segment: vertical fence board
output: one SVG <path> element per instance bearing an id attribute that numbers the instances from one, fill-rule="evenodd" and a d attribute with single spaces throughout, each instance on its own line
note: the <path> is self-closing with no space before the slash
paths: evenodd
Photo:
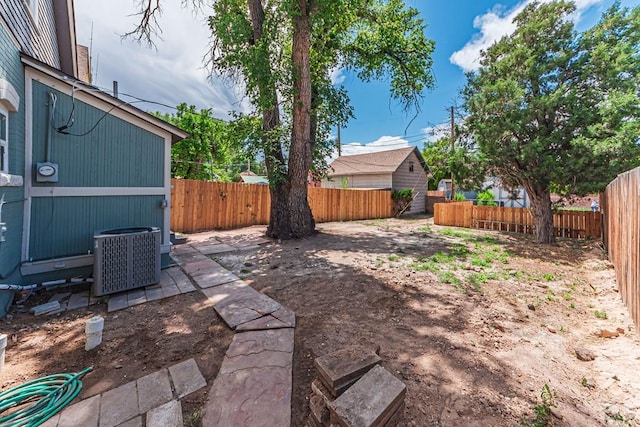
<path id="1" fill-rule="evenodd" d="M 639 210 L 640 200 L 640 167 L 620 175 L 608 185 L 606 189 L 600 196 L 600 204 L 603 215 L 603 240 L 610 259 L 616 269 L 616 278 L 621 297 L 628 309 L 634 321 L 637 330 L 640 331 L 640 214 Z"/>
<path id="2" fill-rule="evenodd" d="M 229 229 L 252 225 L 261 225 L 269 223 L 271 205 L 269 187 L 265 185 L 234 183 L 208 182 L 192 180 L 174 179 L 172 183 L 171 204 L 171 227 L 173 231 L 190 232 L 219 229 Z M 385 190 L 361 190 L 308 187 L 308 200 L 316 222 L 344 221 L 375 218 L 385 218 L 393 216 L 392 208 L 391 191 Z"/>
<path id="3" fill-rule="evenodd" d="M 519 208 L 484 206 L 474 206 L 471 201 L 465 202 L 439 203 L 434 204 L 434 224 L 504 231 L 510 231 L 530 234 L 534 232 L 533 218 L 529 209 Z M 561 210 L 554 214 L 553 219 L 555 235 L 561 237 L 582 238 L 601 237 L 601 223 L 599 214 L 589 211 L 575 211 Z"/>

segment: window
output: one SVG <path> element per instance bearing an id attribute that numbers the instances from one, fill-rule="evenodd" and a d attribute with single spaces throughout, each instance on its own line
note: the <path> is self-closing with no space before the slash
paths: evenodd
<path id="1" fill-rule="evenodd" d="M 4 173 L 8 173 L 8 112 L 1 107 L 0 108 L 0 172 Z"/>
<path id="2" fill-rule="evenodd" d="M 413 162 L 410 162 L 409 165 L 409 171 L 412 172 L 414 171 L 414 166 Z"/>

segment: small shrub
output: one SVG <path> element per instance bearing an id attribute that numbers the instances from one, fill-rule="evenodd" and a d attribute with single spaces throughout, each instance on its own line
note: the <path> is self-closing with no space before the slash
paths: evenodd
<path id="1" fill-rule="evenodd" d="M 404 189 L 402 190 L 396 190 L 392 191 L 392 196 L 394 215 L 399 216 L 405 212 L 411 209 L 411 203 L 413 199 L 412 189 Z"/>
<path id="2" fill-rule="evenodd" d="M 461 193 L 456 192 L 454 196 L 454 201 L 466 201 L 466 197 Z"/>
<path id="3" fill-rule="evenodd" d="M 489 189 L 486 189 L 481 192 L 477 194 L 476 199 L 477 197 L 477 204 L 480 206 L 497 206 L 497 204 L 494 200 L 494 197 L 492 193 Z"/>

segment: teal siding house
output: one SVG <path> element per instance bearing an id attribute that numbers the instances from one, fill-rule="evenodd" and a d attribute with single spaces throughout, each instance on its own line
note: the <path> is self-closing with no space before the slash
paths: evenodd
<path id="1" fill-rule="evenodd" d="M 79 71 L 72 0 L 1 0 L 0 5 L 0 283 L 23 284 L 70 278 L 90 273 L 93 266 L 94 234 L 101 230 L 140 227 L 160 228 L 162 262 L 167 265 L 170 246 L 170 149 L 172 144 L 188 136 L 185 132 L 78 79 Z"/>

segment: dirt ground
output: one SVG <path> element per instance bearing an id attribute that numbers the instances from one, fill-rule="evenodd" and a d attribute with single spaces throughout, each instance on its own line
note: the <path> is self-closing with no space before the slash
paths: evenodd
<path id="1" fill-rule="evenodd" d="M 556 247 L 538 247 L 528 235 L 438 227 L 428 217 L 318 224 L 318 234 L 305 240 L 278 242 L 213 257 L 253 286 L 296 312 L 297 322 L 294 362 L 293 426 L 305 426 L 315 358 L 354 344 L 380 348 L 381 364 L 407 385 L 405 420 L 408 426 L 489 426 L 555 425 L 559 426 L 640 425 L 640 339 L 615 287 L 615 274 L 598 241 L 561 240 Z M 193 356 L 210 386 L 232 336 L 199 291 L 108 314 L 104 304 L 42 320 L 22 312 L 0 322 L 0 332 L 10 334 L 6 367 L 0 374 L 1 389 L 47 374 L 79 370 L 91 364 L 96 369 L 85 377 L 84 398 Z M 104 345 L 86 354 L 83 339 L 84 321 L 96 314 L 105 316 Z M 186 425 L 197 425 L 197 414 L 206 396 L 206 390 L 190 396 L 185 409 Z M 233 238 L 263 233 L 264 226 L 232 231 Z"/>
<path id="2" fill-rule="evenodd" d="M 34 317 L 27 308 L 47 301 L 50 293 L 44 292 L 26 300 L 24 308 L 0 321 L 0 332 L 8 335 L 5 367 L 0 373 L 0 390 L 5 390 L 27 381 L 51 374 L 80 371 L 87 367 L 93 367 L 93 371 L 83 377 L 83 390 L 78 398 L 82 399 L 98 394 L 189 358 L 194 358 L 208 384 L 212 383 L 219 369 L 226 350 L 234 334 L 215 313 L 211 304 L 201 292 L 193 292 L 140 305 L 124 310 L 107 313 L 106 304 L 93 305 L 87 308 L 70 311 L 51 317 Z M 201 409 L 206 401 L 208 389 L 202 389 L 182 400 L 185 425 L 197 425 Z M 96 314 L 104 317 L 103 343 L 93 351 L 85 352 L 85 322 Z"/>

